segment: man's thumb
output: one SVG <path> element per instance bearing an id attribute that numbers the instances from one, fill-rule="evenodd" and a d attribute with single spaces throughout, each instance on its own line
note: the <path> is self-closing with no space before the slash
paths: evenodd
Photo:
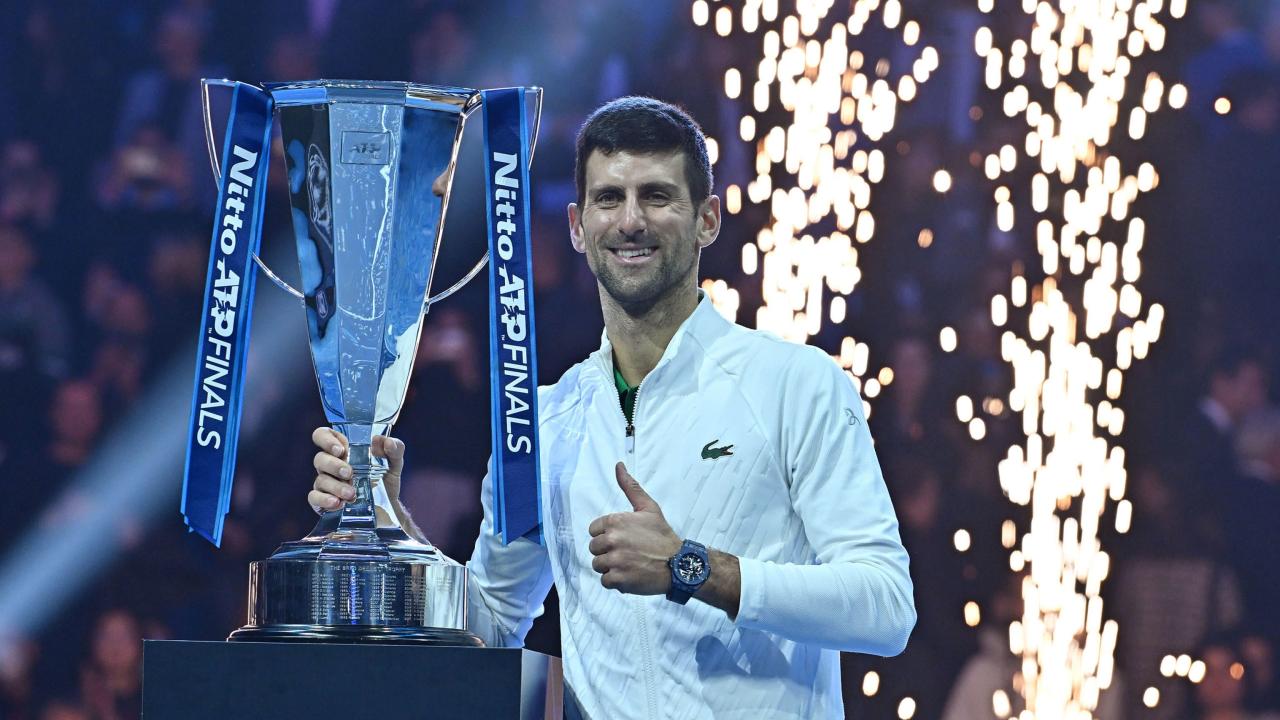
<path id="1" fill-rule="evenodd" d="M 624 463 L 618 462 L 615 467 L 617 482 L 632 505 L 635 511 L 661 512 L 659 506 L 645 491 L 638 482 L 627 470 Z"/>

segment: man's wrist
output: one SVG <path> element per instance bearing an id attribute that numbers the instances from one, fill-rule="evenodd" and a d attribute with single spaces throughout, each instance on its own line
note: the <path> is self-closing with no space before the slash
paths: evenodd
<path id="1" fill-rule="evenodd" d="M 403 530 L 414 539 L 424 544 L 428 543 L 423 533 L 413 520 L 407 508 L 400 502 L 398 498 L 391 498 L 390 503 L 398 522 Z"/>
<path id="2" fill-rule="evenodd" d="M 741 575 L 739 558 L 729 553 L 709 548 L 708 553 L 711 572 L 707 580 L 698 590 L 693 597 L 707 604 L 722 610 L 729 616 L 730 620 L 736 620 L 741 600 Z"/>

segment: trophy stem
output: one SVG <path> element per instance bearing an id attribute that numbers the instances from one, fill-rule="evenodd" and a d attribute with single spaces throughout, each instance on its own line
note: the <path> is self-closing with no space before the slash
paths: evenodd
<path id="1" fill-rule="evenodd" d="M 352 444 L 349 449 L 349 463 L 353 470 L 352 484 L 356 492 L 356 497 L 344 505 L 336 529 L 326 535 L 319 556 L 326 559 L 351 558 L 355 557 L 379 560 L 389 559 L 387 546 L 379 537 L 377 531 L 378 523 L 373 493 L 374 485 L 381 482 L 386 470 L 385 461 L 372 455 L 370 444 Z"/>

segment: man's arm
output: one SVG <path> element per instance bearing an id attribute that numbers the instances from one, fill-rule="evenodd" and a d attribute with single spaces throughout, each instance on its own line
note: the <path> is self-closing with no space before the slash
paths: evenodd
<path id="1" fill-rule="evenodd" d="M 467 562 L 468 574 L 469 629 L 491 646 L 519 647 L 523 645 L 524 639 L 535 618 L 543 613 L 543 604 L 553 582 L 549 555 L 545 546 L 522 537 L 504 546 L 501 537 L 495 533 L 491 462 L 482 484 L 483 518 L 471 559 Z"/>
<path id="2" fill-rule="evenodd" d="M 897 521 L 872 444 L 860 398 L 847 376 L 819 349 L 801 348 L 783 378 L 782 462 L 789 473 L 791 500 L 815 555 L 816 564 L 791 564 L 739 558 L 740 596 L 737 623 L 741 626 L 764 630 L 798 641 L 843 650 L 891 656 L 902 652 L 916 619 L 907 554 L 900 541 Z"/>
<path id="3" fill-rule="evenodd" d="M 712 573 L 692 597 L 726 612 L 731 620 L 735 620 L 739 612 L 741 589 L 740 562 L 736 556 L 708 547 L 708 557 Z"/>

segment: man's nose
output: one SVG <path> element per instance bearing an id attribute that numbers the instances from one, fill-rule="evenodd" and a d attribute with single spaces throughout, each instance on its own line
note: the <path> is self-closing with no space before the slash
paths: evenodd
<path id="1" fill-rule="evenodd" d="M 643 210 L 637 200 L 629 197 L 624 203 L 618 224 L 618 231 L 625 236 L 634 236 L 643 232 L 646 228 L 647 222 Z"/>

